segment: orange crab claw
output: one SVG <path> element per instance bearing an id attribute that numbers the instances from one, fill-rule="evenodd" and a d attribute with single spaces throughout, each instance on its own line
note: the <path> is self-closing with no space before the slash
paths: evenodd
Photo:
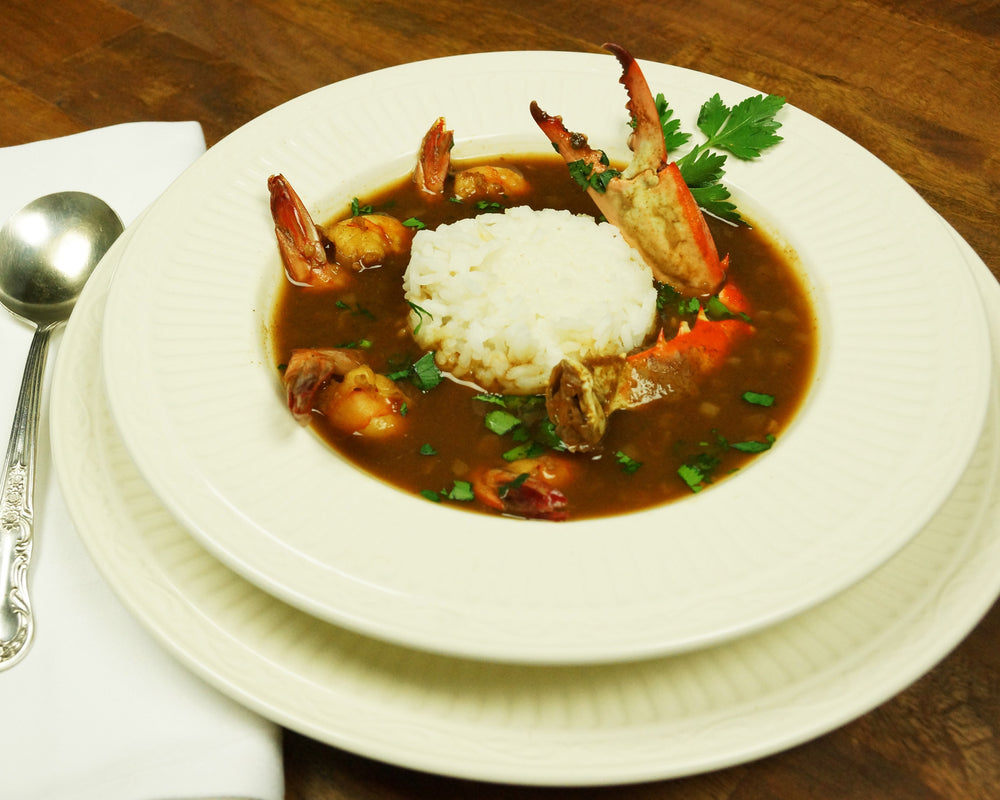
<path id="1" fill-rule="evenodd" d="M 627 51 L 617 45 L 605 44 L 606 48 L 616 56 L 623 68 L 621 80 L 628 93 L 627 107 L 636 125 L 628 143 L 634 157 L 621 173 L 612 169 L 604 153 L 591 147 L 585 135 L 567 130 L 560 117 L 549 115 L 533 101 L 530 107 L 533 118 L 567 163 L 584 162 L 584 170 L 590 177 L 586 190 L 601 212 L 642 256 L 658 279 L 689 295 L 711 295 L 718 291 L 726 276 L 725 261 L 720 259 L 706 221 L 675 163 L 668 163 L 666 147 L 653 96 L 637 62 Z"/>
<path id="2" fill-rule="evenodd" d="M 721 367 L 736 345 L 753 332 L 752 324 L 737 316 L 716 320 L 708 318 L 702 309 L 693 327 L 683 324 L 678 334 L 669 340 L 665 339 L 662 330 L 653 346 L 626 359 L 633 370 L 644 369 L 653 364 L 682 359 L 695 376 L 708 374 Z M 732 284 L 727 284 L 719 294 L 719 298 L 729 310 L 736 313 L 749 311 L 749 302 L 743 293 Z"/>

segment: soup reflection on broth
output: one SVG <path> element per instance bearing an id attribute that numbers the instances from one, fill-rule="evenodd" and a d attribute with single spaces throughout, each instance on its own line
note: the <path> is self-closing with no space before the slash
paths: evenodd
<path id="1" fill-rule="evenodd" d="M 539 155 L 491 159 L 488 167 L 510 170 L 503 193 L 470 191 L 468 198 L 429 196 L 408 177 L 371 196 L 355 200 L 349 213 L 324 225 L 326 251 L 361 249 L 344 282 L 283 282 L 272 314 L 271 339 L 281 378 L 308 384 L 309 404 L 297 413 L 329 446 L 370 475 L 443 505 L 486 513 L 559 520 L 591 518 L 639 510 L 685 497 L 732 475 L 775 445 L 802 403 L 814 369 L 817 346 L 816 318 L 793 255 L 752 227 L 707 220 L 720 254 L 730 254 L 726 285 L 742 294 L 692 300 L 653 280 L 649 270 L 609 224 L 595 221 L 594 206 L 557 157 Z M 596 396 L 600 431 L 569 418 Z M 376 242 L 373 258 L 363 251 L 368 241 Z M 452 165 L 461 173 L 483 164 Z"/>

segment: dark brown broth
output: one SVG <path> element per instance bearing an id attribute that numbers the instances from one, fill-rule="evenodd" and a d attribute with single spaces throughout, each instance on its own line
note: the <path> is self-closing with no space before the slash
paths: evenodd
<path id="1" fill-rule="evenodd" d="M 754 456 L 718 446 L 721 437 L 729 442 L 764 441 L 768 435 L 779 436 L 801 404 L 815 364 L 817 337 L 811 303 L 790 257 L 761 233 L 745 226 L 735 227 L 709 219 L 720 254 L 730 253 L 730 277 L 750 299 L 755 335 L 738 347 L 724 369 L 703 380 L 698 397 L 615 412 L 598 453 L 562 456 L 573 459 L 574 481 L 564 488 L 572 519 L 623 513 L 666 502 L 692 493 L 677 471 L 684 462 L 707 456 L 721 459 L 710 475 L 715 482 L 741 468 Z M 427 393 L 414 392 L 405 435 L 389 441 L 337 434 L 316 414 L 313 427 L 324 440 L 366 472 L 410 492 L 449 490 L 455 480 L 467 479 L 474 465 L 504 466 L 503 455 L 518 443 L 487 431 L 482 420 L 492 406 L 474 398 L 477 391 L 447 380 Z M 391 372 L 423 355 L 410 336 L 401 284 L 406 265 L 403 259 L 358 274 L 350 291 L 339 295 L 285 283 L 275 306 L 271 332 L 277 363 L 284 364 L 294 348 L 349 346 L 363 339 L 371 342 L 365 357 L 376 371 Z M 536 208 L 565 208 L 578 213 L 595 213 L 591 201 L 568 176 L 562 160 L 537 156 L 506 160 L 524 174 L 534 189 L 524 203 Z M 425 203 L 408 179 L 362 201 L 401 219 L 416 217 L 431 227 L 479 212 L 469 205 L 447 202 Z M 775 396 L 771 409 L 750 405 L 741 397 L 747 390 Z M 616 456 L 620 452 L 643 465 L 633 472 L 625 472 Z M 446 501 L 457 507 L 497 513 L 473 503 Z M 423 445 L 431 445 L 436 455 L 421 455 Z M 676 329 L 677 319 L 665 319 L 665 328 Z"/>

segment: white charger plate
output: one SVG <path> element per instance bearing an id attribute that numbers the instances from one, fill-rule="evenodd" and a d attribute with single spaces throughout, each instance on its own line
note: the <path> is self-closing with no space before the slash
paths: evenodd
<path id="1" fill-rule="evenodd" d="M 726 644 L 680 655 L 616 665 L 551 667 L 507 665 L 449 658 L 399 647 L 333 626 L 278 601 L 218 562 L 179 524 L 141 476 L 120 439 L 104 395 L 99 354 L 103 308 L 110 279 L 125 246 L 122 241 L 103 262 L 70 321 L 55 367 L 51 419 L 54 461 L 65 498 L 82 537 L 104 575 L 126 605 L 165 646 L 205 680 L 266 717 L 321 741 L 391 763 L 458 777 L 543 785 L 611 784 L 681 776 L 754 759 L 820 735 L 865 712 L 902 690 L 947 654 L 979 620 L 1000 592 L 1000 387 L 994 370 L 987 425 L 959 484 L 926 526 L 890 561 L 845 592 L 790 620 Z M 991 311 L 993 348 L 1000 354 L 1000 288 L 981 261 L 963 244 Z"/>
<path id="2" fill-rule="evenodd" d="M 264 340 L 272 294 L 281 277 L 265 185 L 269 173 L 284 172 L 321 218 L 356 195 L 410 170 L 422 133 L 442 113 L 457 133 L 456 155 L 504 150 L 550 151 L 527 111 L 531 98 L 621 158 L 628 131 L 618 64 L 612 56 L 538 52 L 483 54 L 418 63 L 354 78 L 303 96 L 256 119 L 210 150 L 166 192 L 135 231 L 109 295 L 102 351 L 110 405 L 127 449 L 157 496 L 210 552 L 254 584 L 316 616 L 379 638 L 454 655 L 525 662 L 580 663 L 659 655 L 720 641 L 788 617 L 837 593 L 884 562 L 925 523 L 955 485 L 979 436 L 987 400 L 990 353 L 979 297 L 953 243 L 917 194 L 877 159 L 829 127 L 792 107 L 782 112 L 784 142 L 754 164 L 729 160 L 727 180 L 799 252 L 815 294 L 823 343 L 817 376 L 806 406 L 772 451 L 737 476 L 693 498 L 639 514 L 554 525 L 472 515 L 404 494 L 358 471 L 296 425 L 287 413 Z M 652 90 L 665 92 L 686 128 L 693 130 L 699 105 L 716 91 L 731 105 L 753 91 L 702 73 L 643 62 Z"/>

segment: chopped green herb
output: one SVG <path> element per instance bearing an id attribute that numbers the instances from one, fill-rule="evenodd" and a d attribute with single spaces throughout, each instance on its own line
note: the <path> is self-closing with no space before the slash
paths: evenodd
<path id="1" fill-rule="evenodd" d="M 508 433 L 521 424 L 521 420 L 516 416 L 508 411 L 503 409 L 492 409 L 485 416 L 484 421 L 486 428 L 497 435 L 503 435 Z"/>
<path id="2" fill-rule="evenodd" d="M 472 484 L 466 481 L 454 480 L 452 489 L 447 494 L 448 499 L 455 501 L 465 502 L 469 502 L 476 499 L 472 488 Z"/>
<path id="3" fill-rule="evenodd" d="M 421 455 L 431 456 L 436 455 L 438 451 L 434 447 L 428 443 L 426 443 L 421 446 L 419 451 Z"/>
<path id="4" fill-rule="evenodd" d="M 642 465 L 642 463 L 632 458 L 622 451 L 617 451 L 615 454 L 615 458 L 621 467 L 623 472 L 627 474 L 634 474 Z"/>
<path id="5" fill-rule="evenodd" d="M 426 228 L 426 224 L 420 220 L 414 217 L 411 217 L 405 220 L 404 220 L 402 224 L 407 227 L 413 228 L 417 230 L 422 230 Z"/>
<path id="6" fill-rule="evenodd" d="M 473 399 L 484 402 L 506 407 L 506 399 L 503 395 L 493 394 L 478 394 L 480 395 L 475 395 Z"/>
<path id="7" fill-rule="evenodd" d="M 507 483 L 501 484 L 498 488 L 498 495 L 502 500 L 509 493 L 516 490 L 522 486 L 526 480 L 530 477 L 529 473 L 521 473 L 515 478 Z"/>
<path id="8" fill-rule="evenodd" d="M 680 120 L 673 118 L 673 112 L 662 93 L 658 93 L 655 98 L 655 103 L 668 152 L 681 146 L 689 140 L 691 135 L 680 130 Z"/>
<path id="9" fill-rule="evenodd" d="M 537 424 L 535 428 L 535 435 L 541 445 L 550 449 L 562 451 L 567 448 L 556 432 L 554 423 L 547 417 Z"/>
<path id="10" fill-rule="evenodd" d="M 502 457 L 505 461 L 510 462 L 516 461 L 527 458 L 536 458 L 540 456 L 544 453 L 545 449 L 542 445 L 534 442 L 522 444 L 503 453 Z"/>
<path id="11" fill-rule="evenodd" d="M 364 215 L 373 213 L 374 209 L 372 205 L 362 205 L 357 197 L 354 197 L 351 202 L 351 210 L 352 216 Z"/>
<path id="12" fill-rule="evenodd" d="M 732 443 L 730 447 L 741 452 L 750 453 L 758 453 L 763 452 L 771 448 L 775 440 L 773 435 L 768 434 L 763 442 L 757 441 L 748 441 Z"/>
<path id="13" fill-rule="evenodd" d="M 417 325 L 414 327 L 413 334 L 416 335 L 420 329 L 423 323 L 425 317 L 432 320 L 434 316 L 418 305 L 407 300 L 407 302 L 411 309 L 417 314 L 418 320 Z"/>
<path id="14" fill-rule="evenodd" d="M 749 403 L 765 407 L 770 407 L 774 404 L 775 400 L 774 396 L 769 394 L 748 391 L 743 393 L 742 399 Z"/>
<path id="15" fill-rule="evenodd" d="M 431 490 L 421 490 L 420 495 L 429 500 L 435 502 L 441 502 L 442 499 L 439 493 Z"/>
<path id="16" fill-rule="evenodd" d="M 750 316 L 744 312 L 735 312 L 728 308 L 722 300 L 716 294 L 708 299 L 705 305 L 706 314 L 710 319 L 715 320 L 738 318 L 745 322 L 751 322 Z"/>
<path id="17" fill-rule="evenodd" d="M 595 173 L 594 165 L 582 159 L 568 163 L 568 167 L 570 175 L 582 189 L 592 189 L 603 194 L 606 190 L 608 183 L 614 178 L 620 176 L 621 172 L 609 168 Z M 602 152 L 600 162 L 605 165 L 609 163 L 606 155 Z"/>
<path id="18" fill-rule="evenodd" d="M 696 454 L 678 468 L 678 474 L 693 492 L 698 492 L 707 484 L 712 482 L 713 473 L 720 463 L 720 459 L 716 456 L 706 453 Z"/>
<path id="19" fill-rule="evenodd" d="M 345 310 L 356 316 L 364 316 L 370 319 L 375 319 L 375 315 L 369 310 L 363 307 L 359 304 L 354 304 L 353 306 L 342 300 L 337 300 L 334 304 L 335 307 L 341 310 Z"/>
<path id="20" fill-rule="evenodd" d="M 422 391 L 427 391 L 437 386 L 443 378 L 442 374 L 436 364 L 434 358 L 434 352 L 428 352 L 415 362 L 409 370 L 409 376 L 411 381 L 416 387 Z"/>
<path id="21" fill-rule="evenodd" d="M 476 209 L 485 212 L 495 213 L 504 211 L 504 205 L 496 201 L 480 200 L 475 203 Z"/>

